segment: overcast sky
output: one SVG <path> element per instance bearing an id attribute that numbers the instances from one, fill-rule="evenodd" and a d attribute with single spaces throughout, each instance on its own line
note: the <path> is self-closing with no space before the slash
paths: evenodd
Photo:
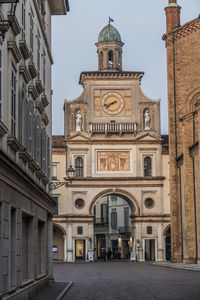
<path id="1" fill-rule="evenodd" d="M 113 18 L 115 22 L 111 24 L 117 28 L 121 35 L 122 40 L 125 44 L 123 48 L 123 71 L 145 71 L 141 86 L 144 93 L 149 97 L 155 99 L 161 99 L 161 123 L 162 133 L 168 133 L 167 100 L 166 57 L 165 43 L 162 40 L 162 36 L 165 32 L 166 22 L 164 8 L 167 4 L 168 0 L 79 0 L 69 0 L 70 10 L 66 16 L 54 16 L 52 21 L 53 39 L 53 56 L 54 60 L 52 81 L 53 85 L 53 134 L 63 135 L 64 131 L 64 116 L 63 107 L 64 99 L 75 99 L 82 93 L 82 87 L 78 84 L 81 71 L 97 71 L 97 56 L 95 43 L 102 28 L 107 25 L 109 16 Z M 200 0 L 177 0 L 178 4 L 182 7 L 181 14 L 181 25 L 199 16 L 200 12 Z"/>

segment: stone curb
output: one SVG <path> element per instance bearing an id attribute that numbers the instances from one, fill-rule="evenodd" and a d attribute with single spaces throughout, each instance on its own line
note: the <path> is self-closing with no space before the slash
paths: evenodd
<path id="1" fill-rule="evenodd" d="M 69 290 L 72 286 L 73 284 L 72 280 L 71 283 L 70 281 L 67 285 L 58 296 L 55 300 L 61 300 Z"/>
<path id="2" fill-rule="evenodd" d="M 151 263 L 151 265 L 165 267 L 171 268 L 175 268 L 184 270 L 191 271 L 200 272 L 200 265 L 193 265 L 177 264 L 170 263 L 166 264 L 168 263 L 164 263 L 154 262 L 156 263 Z"/>

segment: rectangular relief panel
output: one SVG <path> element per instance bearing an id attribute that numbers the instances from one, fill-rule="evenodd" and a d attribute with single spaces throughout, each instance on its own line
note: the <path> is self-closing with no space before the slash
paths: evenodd
<path id="1" fill-rule="evenodd" d="M 98 151 L 97 154 L 97 171 L 100 172 L 124 172 L 130 171 L 130 152 L 128 151 L 119 151 L 121 152 L 113 151 Z"/>

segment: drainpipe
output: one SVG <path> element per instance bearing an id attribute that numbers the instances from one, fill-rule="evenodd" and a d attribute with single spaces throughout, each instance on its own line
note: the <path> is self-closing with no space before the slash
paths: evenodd
<path id="1" fill-rule="evenodd" d="M 173 85 L 174 91 L 174 109 L 175 127 L 175 158 L 177 162 L 178 154 L 177 137 L 177 124 L 176 103 L 176 74 L 175 57 L 175 32 L 173 32 L 172 34 L 173 40 L 172 38 L 173 50 L 173 79 L 174 87 Z M 182 261 L 183 259 L 183 242 L 182 217 L 182 198 L 181 189 L 181 176 L 179 176 L 180 178 L 180 189 L 179 193 L 180 197 L 180 206 L 181 224 L 181 239 L 182 237 L 181 249 Z M 178 168 L 179 170 L 179 174 L 181 174 L 181 171 L 179 166 Z M 175 29 L 176 31 L 176 28 Z"/>
<path id="2" fill-rule="evenodd" d="M 194 201 L 194 207 L 195 223 L 195 235 L 196 251 L 196 263 L 198 259 L 198 248 L 197 231 L 197 219 L 196 202 L 196 193 L 195 176 L 195 162 L 194 158 L 191 154 L 191 150 L 190 153 L 190 157 L 192 158 L 193 166 L 193 185 Z M 194 113 L 193 116 L 193 144 L 195 144 L 195 126 Z"/>

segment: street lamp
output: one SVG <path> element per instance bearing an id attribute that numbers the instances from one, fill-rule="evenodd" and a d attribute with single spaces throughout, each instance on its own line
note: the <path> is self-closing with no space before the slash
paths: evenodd
<path id="1" fill-rule="evenodd" d="M 2 38 L 4 40 L 6 32 L 7 32 L 12 25 L 12 24 L 15 14 L 17 3 L 20 1 L 18 0 L 0 0 L 0 4 L 11 4 L 10 14 L 10 18 L 8 20 L 2 19 L 0 21 L 0 35 Z"/>
<path id="2" fill-rule="evenodd" d="M 67 177 L 63 178 L 67 181 L 63 182 L 50 182 L 49 184 L 49 188 L 50 190 L 54 190 L 64 185 L 66 185 L 70 183 L 71 184 L 76 172 L 70 164 L 70 167 L 68 168 L 66 174 L 67 172 Z"/>

